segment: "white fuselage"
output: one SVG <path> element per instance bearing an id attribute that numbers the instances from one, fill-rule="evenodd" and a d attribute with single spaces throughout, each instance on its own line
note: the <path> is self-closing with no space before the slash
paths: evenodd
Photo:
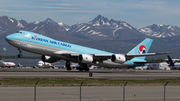
<path id="1" fill-rule="evenodd" d="M 0 67 L 11 67 L 15 66 L 15 63 L 11 62 L 5 62 L 1 60 L 0 63 Z"/>
<path id="2" fill-rule="evenodd" d="M 37 65 L 39 68 L 45 68 L 43 67 L 48 68 L 52 66 L 51 63 L 40 61 L 39 61 Z"/>

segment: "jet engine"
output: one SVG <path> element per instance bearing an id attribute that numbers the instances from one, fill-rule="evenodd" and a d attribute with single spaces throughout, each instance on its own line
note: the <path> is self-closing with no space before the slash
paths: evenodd
<path id="1" fill-rule="evenodd" d="M 41 58 L 43 62 L 47 62 L 52 63 L 58 61 L 57 59 L 49 56 L 42 55 Z"/>
<path id="2" fill-rule="evenodd" d="M 93 57 L 91 55 L 85 54 L 80 54 L 78 58 L 78 61 L 84 63 L 92 63 L 93 61 Z"/>
<path id="3" fill-rule="evenodd" d="M 122 63 L 126 62 L 126 57 L 122 54 L 113 54 L 111 58 L 111 61 L 117 63 Z"/>

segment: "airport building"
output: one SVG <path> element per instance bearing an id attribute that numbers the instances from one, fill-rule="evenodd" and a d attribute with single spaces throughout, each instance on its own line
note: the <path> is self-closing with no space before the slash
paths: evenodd
<path id="1" fill-rule="evenodd" d="M 146 65 L 148 66 L 137 67 L 134 69 L 143 70 L 170 70 L 172 69 L 168 66 L 170 65 L 165 62 L 160 62 L 162 63 L 150 63 Z"/>

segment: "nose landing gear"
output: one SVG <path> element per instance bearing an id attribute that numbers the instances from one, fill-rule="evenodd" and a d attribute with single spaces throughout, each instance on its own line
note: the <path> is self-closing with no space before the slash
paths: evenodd
<path id="1" fill-rule="evenodd" d="M 23 56 L 21 53 L 23 52 L 19 49 L 17 50 L 19 51 L 18 58 L 22 58 Z"/>

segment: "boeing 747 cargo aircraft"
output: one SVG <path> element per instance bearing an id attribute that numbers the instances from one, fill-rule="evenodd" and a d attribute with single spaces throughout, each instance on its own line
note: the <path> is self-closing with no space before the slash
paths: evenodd
<path id="1" fill-rule="evenodd" d="M 88 65 L 93 65 L 102 67 L 113 68 L 131 67 L 134 66 L 145 66 L 147 63 L 146 59 L 145 61 L 145 56 L 152 56 L 154 55 L 169 54 L 165 52 L 163 53 L 148 53 L 148 51 L 153 41 L 152 39 L 147 38 L 130 51 L 126 54 L 117 54 L 110 52 L 95 49 L 82 46 L 65 42 L 55 40 L 51 38 L 32 32 L 20 30 L 10 35 L 6 36 L 6 41 L 13 46 L 16 47 L 19 51 L 18 57 L 22 57 L 21 50 L 22 50 L 42 55 L 42 61 L 52 63 L 62 59 L 66 61 L 66 66 L 67 70 L 71 70 L 71 65 L 70 67 L 71 62 L 79 63 L 80 67 L 79 66 L 79 71 L 89 71 Z"/>

